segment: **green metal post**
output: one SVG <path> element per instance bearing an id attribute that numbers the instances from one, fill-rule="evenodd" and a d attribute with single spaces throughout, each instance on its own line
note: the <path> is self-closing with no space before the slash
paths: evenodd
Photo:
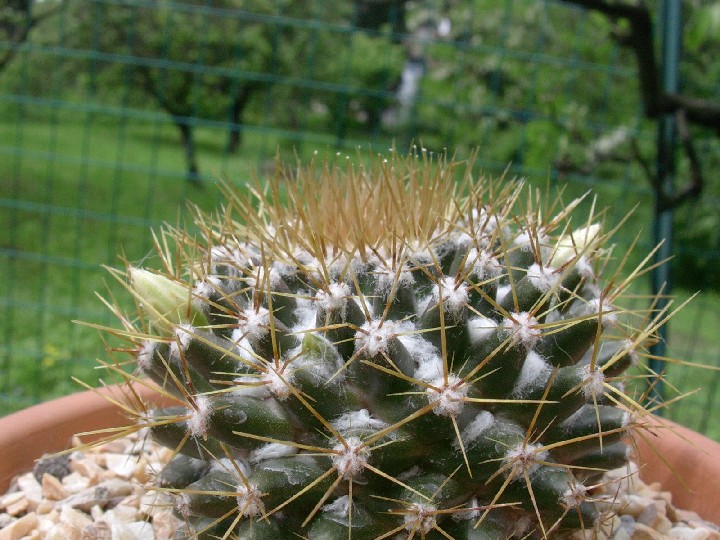
<path id="1" fill-rule="evenodd" d="M 653 234 L 654 244 L 664 242 L 656 254 L 656 261 L 667 260 L 673 253 L 673 210 L 663 206 L 663 195 L 670 195 L 674 189 L 676 137 L 676 127 L 673 114 L 666 114 L 661 117 L 658 123 L 657 144 L 657 167 L 658 183 L 662 192 L 655 192 L 655 210 Z M 661 4 L 660 27 L 662 42 L 661 58 L 662 66 L 662 89 L 666 92 L 677 92 L 679 85 L 679 61 L 681 48 L 682 22 L 681 0 L 663 0 Z M 670 264 L 666 262 L 657 267 L 652 274 L 652 293 L 664 295 L 657 303 L 657 311 L 664 309 L 668 302 L 667 298 L 672 286 L 670 270 Z M 657 358 L 666 356 L 668 332 L 668 325 L 664 325 L 659 331 L 660 341 L 650 349 L 652 357 L 648 365 L 654 372 L 659 373 L 665 368 L 665 363 Z M 656 380 L 648 398 L 652 400 L 661 401 L 663 396 L 662 381 Z"/>

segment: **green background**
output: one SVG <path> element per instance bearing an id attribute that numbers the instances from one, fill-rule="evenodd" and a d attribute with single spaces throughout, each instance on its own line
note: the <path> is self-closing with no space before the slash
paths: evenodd
<path id="1" fill-rule="evenodd" d="M 561 2 L 508 0 L 385 2 L 297 0 L 202 0 L 175 2 L 160 0 L 14 0 L 0 10 L 0 67 L 0 372 L 0 415 L 80 388 L 70 374 L 92 383 L 103 373 L 94 372 L 95 358 L 108 358 L 99 332 L 73 323 L 73 319 L 112 325 L 113 318 L 95 294 L 123 296 L 102 264 L 121 268 L 124 260 L 153 266 L 151 229 L 165 222 L 182 223 L 187 215 L 186 200 L 210 211 L 219 201 L 218 178 L 241 184 L 255 174 L 273 173 L 277 152 L 286 162 L 320 153 L 347 155 L 420 145 L 435 153 L 450 152 L 463 159 L 478 147 L 478 174 L 526 177 L 533 184 L 565 189 L 565 199 L 593 190 L 611 225 L 636 208 L 616 240 L 619 255 L 638 237 L 637 259 L 651 247 L 653 201 L 644 165 L 654 166 L 657 123 L 643 118 L 634 56 L 617 42 L 624 29 L 600 15 Z M 720 365 L 717 330 L 720 326 L 719 183 L 713 174 L 720 163 L 720 145 L 714 133 L 693 128 L 693 137 L 707 181 L 703 197 L 677 210 L 673 273 L 678 302 L 702 291 L 670 324 L 668 355 L 700 364 Z M 720 93 L 720 62 L 715 57 L 720 26 L 720 3 L 687 2 L 683 23 L 682 88 L 691 95 L 714 100 Z M 669 364 L 666 398 L 703 388 L 672 406 L 670 417 L 720 439 L 714 415 L 720 372 Z M 404 100 L 403 71 L 410 56 L 425 68 L 415 94 Z M 183 131 L 192 133 L 195 162 L 189 165 L 182 143 Z M 635 307 L 647 306 L 645 278 L 637 283 Z M 679 154 L 677 183 L 686 182 L 688 164 Z M 38 16 L 25 40 L 12 32 Z M 234 131 L 240 139 L 235 149 L 228 141 Z"/>

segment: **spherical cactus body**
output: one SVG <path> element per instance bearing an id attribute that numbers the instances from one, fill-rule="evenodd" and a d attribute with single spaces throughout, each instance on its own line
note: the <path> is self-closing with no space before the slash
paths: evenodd
<path id="1" fill-rule="evenodd" d="M 313 163 L 244 190 L 225 186 L 226 204 L 218 215 L 197 214 L 196 235 L 169 228 L 157 239 L 163 270 L 153 271 L 130 267 L 124 276 L 140 310 L 139 323 L 123 317 L 135 349 L 139 374 L 153 381 L 165 398 L 164 406 L 138 412 L 137 425 L 178 453 L 157 478 L 158 487 L 173 494 L 185 537 L 261 539 L 440 539 L 551 538 L 569 529 L 594 529 L 612 505 L 593 496 L 604 471 L 627 463 L 628 437 L 643 409 L 623 392 L 623 374 L 653 337 L 651 328 L 634 328 L 635 313 L 622 310 L 622 297 L 629 283 L 618 277 L 605 281 L 598 275 L 612 254 L 598 217 L 574 215 L 587 200 L 562 204 L 519 183 L 478 179 L 456 162 L 393 154 L 370 164 L 339 165 Z"/>

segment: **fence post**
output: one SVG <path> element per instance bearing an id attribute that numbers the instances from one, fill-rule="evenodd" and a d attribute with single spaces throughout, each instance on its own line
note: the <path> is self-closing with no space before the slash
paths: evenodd
<path id="1" fill-rule="evenodd" d="M 657 181 L 654 200 L 655 206 L 653 230 L 653 245 L 663 242 L 655 257 L 655 263 L 668 259 L 673 254 L 673 210 L 663 204 L 666 195 L 671 195 L 674 189 L 676 137 L 676 126 L 673 114 L 664 114 L 658 121 L 656 167 Z M 677 92 L 679 87 L 679 63 L 682 35 L 682 17 L 681 0 L 662 0 L 659 21 L 661 37 L 662 91 L 667 92 Z M 669 261 L 654 268 L 651 278 L 653 295 L 663 294 L 656 304 L 656 312 L 663 310 L 668 304 L 667 296 L 671 291 L 672 284 Z M 658 374 L 665 369 L 665 363 L 658 358 L 666 356 L 668 333 L 667 323 L 658 330 L 660 341 L 650 348 L 649 368 Z M 662 380 L 650 380 L 651 388 L 648 398 L 652 401 L 661 402 L 663 395 Z"/>

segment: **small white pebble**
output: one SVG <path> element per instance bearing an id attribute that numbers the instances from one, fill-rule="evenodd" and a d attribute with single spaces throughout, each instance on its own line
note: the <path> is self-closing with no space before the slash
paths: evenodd
<path id="1" fill-rule="evenodd" d="M 91 518 L 86 514 L 67 505 L 63 505 L 61 508 L 59 518 L 60 522 L 81 529 L 92 523 Z"/>
<path id="2" fill-rule="evenodd" d="M 36 513 L 30 513 L 14 521 L 0 530 L 0 540 L 17 540 L 29 534 L 32 530 L 36 528 L 38 524 L 38 519 Z"/>

